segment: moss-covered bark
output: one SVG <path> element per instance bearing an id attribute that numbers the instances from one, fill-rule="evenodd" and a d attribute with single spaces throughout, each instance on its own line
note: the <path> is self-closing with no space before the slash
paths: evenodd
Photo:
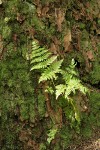
<path id="1" fill-rule="evenodd" d="M 36 150 L 66 150 L 71 140 L 80 140 L 81 135 L 82 137 L 89 138 L 95 130 L 100 126 L 99 112 L 100 102 L 99 104 L 100 94 L 100 38 L 99 40 L 100 32 L 100 4 L 99 0 L 82 1 L 80 0 L 42 0 L 30 0 L 26 1 L 16 0 L 1 0 L 0 3 L 0 130 L 0 142 L 1 150 L 25 150 L 29 149 Z M 80 93 L 73 96 L 79 109 L 81 116 L 81 122 L 80 126 L 77 126 L 77 122 L 72 123 L 69 117 L 73 115 L 72 106 L 69 105 L 65 99 L 61 98 L 57 101 L 54 101 L 54 98 L 45 93 L 45 85 L 38 85 L 38 75 L 33 72 L 30 72 L 30 62 L 31 44 L 33 40 L 37 40 L 41 46 L 45 46 L 55 55 L 59 54 L 59 58 L 64 58 L 63 68 L 69 65 L 73 57 L 77 64 L 76 69 L 79 73 L 79 77 L 82 81 L 90 90 L 90 96 L 84 96 Z M 50 144 L 46 141 L 50 138 L 53 138 L 53 135 L 50 137 L 50 133 L 55 130 L 56 127 L 58 129 L 53 139 Z M 49 102 L 45 100 L 49 98 Z"/>

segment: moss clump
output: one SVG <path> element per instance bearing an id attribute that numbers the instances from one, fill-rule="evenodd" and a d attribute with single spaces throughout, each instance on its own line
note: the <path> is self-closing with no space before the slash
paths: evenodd
<path id="1" fill-rule="evenodd" d="M 10 56 L 6 56 L 6 59 L 1 61 L 3 63 L 0 63 L 0 99 L 0 127 L 2 131 L 2 134 L 1 141 L 5 143 L 3 147 L 3 149 L 11 149 L 9 150 L 17 149 L 16 146 L 20 144 L 16 144 L 17 134 L 17 130 L 18 128 L 17 123 L 19 120 L 23 121 L 28 120 L 32 121 L 32 119 L 34 119 L 32 114 L 34 113 L 35 115 L 34 109 L 30 109 L 31 104 L 34 107 L 34 87 L 33 87 L 30 79 L 31 77 L 28 70 L 29 66 L 28 67 L 28 62 L 24 60 L 22 56 L 16 52 L 15 52 Z M 31 116 L 30 114 L 31 112 Z"/>
<path id="2" fill-rule="evenodd" d="M 99 62 L 95 62 L 93 66 L 93 72 L 92 70 L 89 76 L 91 80 L 91 83 L 94 84 L 98 84 L 100 81 L 100 66 Z"/>
<path id="3" fill-rule="evenodd" d="M 100 126 L 100 110 L 99 112 L 100 104 L 100 93 L 99 93 L 95 91 L 93 92 L 91 92 L 89 98 L 90 99 L 89 104 L 89 108 L 87 109 L 90 109 L 88 115 L 84 112 L 83 114 L 82 112 L 82 122 L 81 120 L 82 124 L 81 131 L 82 136 L 86 138 L 90 138 L 92 134 L 93 130 L 93 128 L 95 129 Z"/>
<path id="4" fill-rule="evenodd" d="M 44 93 L 39 92 L 38 97 L 38 110 L 40 118 L 46 117 L 45 116 L 46 111 L 45 104 L 45 98 L 43 94 Z"/>

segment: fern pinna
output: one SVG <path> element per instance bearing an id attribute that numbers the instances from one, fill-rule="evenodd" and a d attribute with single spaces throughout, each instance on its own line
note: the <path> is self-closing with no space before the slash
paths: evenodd
<path id="1" fill-rule="evenodd" d="M 43 48 L 40 48 L 40 46 L 38 46 L 38 43 L 34 41 L 32 44 L 32 49 L 31 62 L 32 66 L 31 70 L 39 70 L 41 71 L 41 75 L 39 81 L 39 82 L 48 80 L 53 79 L 57 79 L 56 73 L 59 73 L 60 72 L 60 68 L 63 60 L 59 60 L 58 62 L 57 57 L 59 57 L 54 55 L 54 57 L 51 52 L 50 53 L 47 49 Z"/>

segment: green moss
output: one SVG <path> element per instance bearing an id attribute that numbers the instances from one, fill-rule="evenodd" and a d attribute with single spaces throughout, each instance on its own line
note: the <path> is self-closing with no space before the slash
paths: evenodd
<path id="1" fill-rule="evenodd" d="M 91 111 L 94 115 L 97 120 L 100 118 L 98 118 L 100 115 L 99 109 L 100 107 L 100 93 L 96 92 L 91 92 L 90 95 L 90 101 Z"/>
<path id="2" fill-rule="evenodd" d="M 42 19 L 41 21 L 38 17 L 34 16 L 31 20 L 31 22 L 34 26 L 37 31 L 40 31 L 45 29 L 45 26 L 43 22 L 42 23 Z"/>
<path id="3" fill-rule="evenodd" d="M 39 149 L 40 150 L 46 150 L 46 145 L 45 147 L 44 143 L 41 143 Z"/>
<path id="4" fill-rule="evenodd" d="M 40 118 L 43 118 L 44 117 L 46 112 L 45 103 L 45 99 L 44 95 L 40 92 L 39 91 L 38 98 L 38 110 Z"/>
<path id="5" fill-rule="evenodd" d="M 84 23 L 80 23 L 79 25 L 80 29 L 85 29 L 85 24 Z"/>
<path id="6" fill-rule="evenodd" d="M 89 33 L 84 29 L 82 32 L 81 38 L 81 42 L 80 42 L 82 50 L 83 50 L 87 51 L 91 49 L 92 50 L 93 50 L 91 42 L 89 37 Z"/>
<path id="7" fill-rule="evenodd" d="M 63 128 L 62 128 L 60 133 L 61 141 L 60 141 L 63 148 L 64 149 L 66 149 L 70 143 L 72 138 L 72 135 L 70 131 L 70 128 L 66 127 L 68 126 L 63 126 Z"/>
<path id="8" fill-rule="evenodd" d="M 32 86 L 32 82 L 30 78 L 30 75 L 28 69 L 28 62 L 25 60 L 23 58 L 18 52 L 10 52 L 9 56 L 6 56 L 6 59 L 1 61 L 3 62 L 1 63 L 0 64 L 0 88 L 0 115 L 1 119 L 0 123 L 0 127 L 3 132 L 2 136 L 2 140 L 6 141 L 5 142 L 5 146 L 4 144 L 3 149 L 8 149 L 12 150 L 15 149 L 16 145 L 15 143 L 17 136 L 18 135 L 14 133 L 17 132 L 17 125 L 14 126 L 14 125 L 20 118 L 22 121 L 26 120 L 30 120 L 31 123 L 35 119 L 34 104 L 34 87 Z"/>
<path id="9" fill-rule="evenodd" d="M 2 35 L 3 39 L 4 39 L 8 40 L 11 36 L 11 32 L 12 32 L 10 27 L 8 26 L 4 26 L 2 31 Z"/>
<path id="10" fill-rule="evenodd" d="M 95 62 L 94 61 L 93 70 L 90 74 L 89 77 L 91 80 L 90 82 L 93 84 L 98 84 L 100 81 L 100 66 L 99 61 Z"/>
<path id="11" fill-rule="evenodd" d="M 82 121 L 81 133 L 83 137 L 87 138 L 91 137 L 93 131 L 92 128 L 96 128 L 100 126 L 100 110 L 99 112 L 100 104 L 100 94 L 97 92 L 91 92 L 89 97 L 90 101 L 89 102 L 89 107 L 91 108 L 87 108 L 91 110 L 90 111 L 88 117 L 87 115 L 84 111 L 84 113 L 82 113 L 82 119 L 81 123 Z"/>
<path id="12" fill-rule="evenodd" d="M 84 138 L 90 138 L 92 134 L 92 129 L 89 125 L 85 125 L 87 126 L 81 130 L 83 131 L 81 133 Z"/>

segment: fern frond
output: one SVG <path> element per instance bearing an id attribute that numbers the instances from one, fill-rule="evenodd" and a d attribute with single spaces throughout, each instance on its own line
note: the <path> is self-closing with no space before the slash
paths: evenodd
<path id="1" fill-rule="evenodd" d="M 78 90 L 82 92 L 84 94 L 85 94 L 89 91 L 88 90 L 85 86 L 83 86 L 80 80 L 72 75 L 65 72 L 66 71 L 61 71 L 62 74 L 63 72 L 63 78 L 65 82 L 65 84 L 61 84 L 56 86 L 56 99 L 61 95 L 63 94 L 65 98 L 69 99 L 69 95 L 72 93 L 74 93 L 74 95 L 77 90 Z"/>
<path id="2" fill-rule="evenodd" d="M 61 95 L 68 99 L 70 94 L 73 92 L 74 93 L 77 91 L 75 90 L 80 90 L 84 95 L 87 91 L 87 87 L 86 89 L 81 83 L 78 77 L 77 73 L 74 68 L 75 68 L 75 64 L 76 66 L 74 59 L 72 59 L 71 64 L 65 69 L 67 70 L 63 70 L 61 69 L 61 65 L 63 61 L 64 60 L 59 60 L 58 62 L 57 57 L 59 56 L 52 56 L 51 51 L 50 53 L 47 49 L 43 48 L 40 47 L 37 42 L 34 41 L 33 43 L 32 50 L 31 62 L 32 66 L 31 70 L 39 70 L 41 71 L 41 75 L 39 81 L 39 83 L 43 81 L 51 80 L 55 79 L 56 80 L 58 76 L 57 74 L 60 73 L 62 75 L 62 79 L 65 83 L 66 84 L 61 84 L 56 86 L 56 99 Z"/>
<path id="3" fill-rule="evenodd" d="M 74 95 L 76 91 L 79 90 L 84 94 L 86 94 L 88 90 L 88 89 L 81 84 L 80 80 L 74 77 L 67 83 L 65 93 L 65 98 L 69 99 L 68 98 L 68 97 L 73 91 Z"/>
<path id="4" fill-rule="evenodd" d="M 42 51 L 37 52 L 33 51 L 35 52 L 32 52 L 32 54 L 31 58 L 33 59 L 34 58 L 39 57 L 46 54 L 46 53 L 49 51 L 43 48 Z"/>
<path id="5" fill-rule="evenodd" d="M 42 48 L 39 47 L 39 48 L 33 51 L 32 52 L 33 58 L 34 56 L 37 57 L 34 55 L 39 54 L 40 54 L 41 57 L 41 51 L 42 53 L 45 49 L 46 51 L 44 52 L 48 52 L 46 49 Z"/>
<path id="6" fill-rule="evenodd" d="M 79 80 L 72 78 L 74 79 L 71 79 L 68 83 L 66 87 L 65 94 L 65 98 L 69 99 L 68 98 L 68 96 L 73 92 L 75 95 L 75 91 L 79 89 L 79 85 L 78 87 L 79 83 Z"/>
<path id="7" fill-rule="evenodd" d="M 32 50 L 36 49 L 36 48 L 40 47 L 37 41 L 33 41 L 32 44 Z"/>
<path id="8" fill-rule="evenodd" d="M 56 71 L 54 72 L 57 73 L 58 71 L 58 74 L 60 70 L 61 72 L 60 68 L 63 61 L 63 59 L 58 61 L 57 61 L 51 65 L 52 70 Z"/>
<path id="9" fill-rule="evenodd" d="M 77 107 L 74 100 L 70 97 L 71 95 L 69 94 L 73 93 L 76 94 L 74 93 L 78 90 L 82 92 L 84 94 L 86 94 L 88 90 L 86 90 L 88 89 L 81 84 L 81 80 L 79 79 L 78 74 L 75 69 L 75 64 L 76 66 L 74 59 L 72 59 L 72 61 L 70 65 L 64 70 L 61 69 L 61 67 L 63 60 L 57 60 L 57 57 L 59 56 L 52 56 L 52 53 L 47 50 L 48 49 L 42 48 L 40 47 L 37 42 L 34 41 L 33 44 L 32 48 L 31 61 L 31 66 L 32 64 L 31 70 L 36 70 L 40 71 L 41 74 L 39 79 L 39 83 L 43 81 L 51 80 L 49 83 L 47 88 L 45 92 L 49 92 L 51 94 L 55 94 L 57 100 L 60 95 L 62 96 L 69 101 L 72 106 L 73 106 L 74 114 L 71 115 L 72 121 L 74 117 L 74 121 L 75 119 L 80 125 L 80 115 L 78 111 Z M 52 81 L 57 79 L 58 78 L 58 74 L 60 74 L 62 78 L 61 81 L 61 83 L 59 78 L 59 82 L 62 84 L 52 86 L 51 82 L 54 83 Z M 51 131 L 49 136 L 50 138 L 49 137 L 48 142 L 50 142 L 52 138 L 51 134 L 53 133 Z M 51 87 L 49 87 L 50 84 Z M 56 93 L 55 91 L 56 88 Z M 55 132 L 56 134 L 56 131 Z"/>
<path id="10" fill-rule="evenodd" d="M 44 72 L 42 73 L 40 79 L 39 78 L 39 83 L 42 81 L 51 80 L 49 79 L 53 80 L 51 79 L 57 79 L 56 73 L 60 73 L 61 70 L 60 69 L 61 65 L 63 60 L 58 61 L 54 62 L 49 66 L 51 67 L 46 68 Z"/>
<path id="11" fill-rule="evenodd" d="M 57 79 L 57 77 L 54 71 L 49 67 L 47 67 L 49 68 L 45 70 L 41 75 L 40 80 L 39 78 L 39 83 L 43 81 L 49 80 L 52 79 L 50 80 L 54 79 Z"/>
<path id="12" fill-rule="evenodd" d="M 65 93 L 66 87 L 66 85 L 62 84 L 58 85 L 56 87 L 56 99 L 61 95 Z"/>
<path id="13" fill-rule="evenodd" d="M 61 66 L 61 62 L 63 61 L 57 61 L 57 57 L 59 56 L 52 56 L 51 52 L 50 52 L 46 49 L 45 48 L 41 48 L 39 47 L 37 42 L 34 41 L 32 44 L 33 44 L 32 49 L 33 50 L 31 56 L 31 63 L 32 65 L 31 70 L 36 70 L 34 69 L 39 70 L 43 69 L 42 70 L 43 74 L 42 73 L 43 77 L 45 76 L 44 80 L 45 79 L 48 79 L 52 78 L 51 76 L 53 75 L 55 79 L 56 77 L 54 69 L 55 70 L 58 70 L 55 68 L 59 68 Z M 52 71 L 52 74 L 50 70 L 53 70 L 53 72 Z M 50 69 L 48 67 L 51 65 Z M 46 73 L 48 72 L 48 74 L 44 74 Z M 49 70 L 46 70 L 47 68 Z M 43 70 L 44 68 L 45 70 Z M 42 80 L 42 77 L 41 78 Z M 47 78 L 46 77 L 47 76 Z"/>
<path id="14" fill-rule="evenodd" d="M 31 70 L 40 69 L 44 69 L 45 68 L 54 62 L 57 58 L 57 56 L 52 56 L 52 57 L 47 60 L 46 60 L 42 62 L 40 62 L 35 65 L 31 68 Z"/>
<path id="15" fill-rule="evenodd" d="M 52 53 L 46 53 L 44 57 L 44 54 L 43 56 L 34 58 L 31 62 L 31 64 L 34 63 L 42 62 L 43 61 L 47 59 L 48 59 L 51 54 Z"/>

